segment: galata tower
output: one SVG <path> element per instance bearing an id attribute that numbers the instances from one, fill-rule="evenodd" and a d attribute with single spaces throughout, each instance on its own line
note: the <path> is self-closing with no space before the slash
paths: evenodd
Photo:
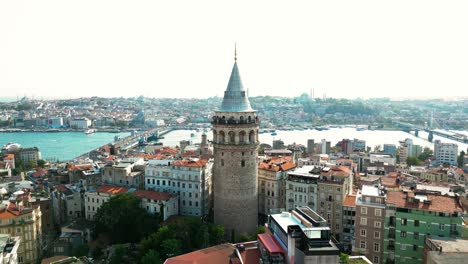
<path id="1" fill-rule="evenodd" d="M 251 108 L 248 96 L 242 84 L 237 64 L 237 52 L 235 52 L 235 61 L 220 109 L 216 110 L 212 121 L 213 129 L 214 164 L 213 169 L 214 207 L 214 222 L 224 226 L 227 237 L 232 238 L 232 233 L 237 237 L 244 234 L 252 234 L 256 231 L 258 214 L 258 204 L 257 161 L 259 120 L 255 111 Z"/>

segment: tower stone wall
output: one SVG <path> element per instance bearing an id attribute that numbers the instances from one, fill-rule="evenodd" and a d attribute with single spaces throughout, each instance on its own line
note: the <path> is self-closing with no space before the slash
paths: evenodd
<path id="1" fill-rule="evenodd" d="M 231 236 L 233 230 L 237 238 L 241 235 L 255 233 L 258 221 L 258 182 L 257 157 L 259 142 L 258 138 L 259 128 L 259 121 L 255 111 L 249 108 L 247 111 L 216 111 L 215 115 L 212 122 L 213 126 L 213 140 L 214 154 L 213 177 L 214 201 L 214 220 L 216 224 L 220 224 L 224 226 L 227 237 Z"/>

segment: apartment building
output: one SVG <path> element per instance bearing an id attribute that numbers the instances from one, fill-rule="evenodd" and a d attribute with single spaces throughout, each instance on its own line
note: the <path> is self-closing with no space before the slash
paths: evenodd
<path id="1" fill-rule="evenodd" d="M 212 161 L 200 159 L 192 159 L 188 160 L 179 160 L 171 162 L 162 162 L 149 160 L 145 172 L 145 189 L 175 194 L 179 197 L 179 212 L 181 215 L 206 216 L 209 212 L 212 206 Z"/>
<path id="2" fill-rule="evenodd" d="M 287 174 L 297 166 L 292 162 L 290 157 L 286 158 L 274 157 L 263 160 L 258 166 L 258 197 L 259 217 L 262 221 L 266 221 L 267 215 L 271 213 L 271 209 L 283 208 L 283 211 L 286 207 L 285 203 L 286 199 L 286 186 Z"/>
<path id="3" fill-rule="evenodd" d="M 374 263 L 376 264 L 383 263 L 383 242 L 384 232 L 385 210 L 385 201 L 386 195 L 384 189 L 378 186 L 363 185 L 357 196 L 356 205 L 355 246 L 352 251 L 360 255 L 364 255 Z"/>

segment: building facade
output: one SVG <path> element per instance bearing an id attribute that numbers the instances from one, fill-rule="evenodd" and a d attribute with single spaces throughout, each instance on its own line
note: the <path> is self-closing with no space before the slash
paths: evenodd
<path id="1" fill-rule="evenodd" d="M 213 177 L 214 199 L 214 223 L 223 225 L 227 234 L 251 234 L 255 232 L 258 221 L 258 195 L 257 162 L 259 123 L 256 111 L 251 108 L 249 100 L 240 77 L 236 58 L 221 106 L 215 113 L 212 120 L 213 128 L 213 142 L 214 154 Z"/>
<path id="2" fill-rule="evenodd" d="M 454 143 L 443 143 L 439 140 L 435 140 L 434 143 L 434 153 L 436 164 L 436 165 L 440 165 L 445 163 L 448 164 L 457 166 L 458 149 L 458 145 Z"/>
<path id="3" fill-rule="evenodd" d="M 208 160 L 149 160 L 145 172 L 145 189 L 175 194 L 179 197 L 179 203 L 178 207 L 181 215 L 194 216 L 207 216 L 212 207 L 212 170 L 213 162 Z"/>
<path id="4" fill-rule="evenodd" d="M 259 216 L 261 222 L 266 222 L 266 217 L 270 214 L 272 209 L 277 209 L 281 208 L 283 211 L 286 207 L 285 203 L 286 199 L 286 185 L 287 173 L 295 168 L 295 164 L 290 159 L 280 158 L 270 158 L 263 161 L 259 164 L 258 172 L 259 188 L 258 194 Z"/>
<path id="5" fill-rule="evenodd" d="M 385 220 L 384 253 L 384 258 L 387 263 L 406 263 L 411 264 L 422 263 L 424 243 L 426 238 L 457 238 L 461 237 L 463 209 L 461 207 L 457 197 L 443 196 L 436 192 L 418 191 L 398 191 L 387 193 Z"/>
<path id="6" fill-rule="evenodd" d="M 374 263 L 376 264 L 383 263 L 383 242 L 384 232 L 385 210 L 385 194 L 383 190 L 375 186 L 367 185 L 363 185 L 361 191 L 358 193 L 356 203 L 356 214 L 355 237 L 355 247 L 353 248 L 353 252 L 364 255 Z"/>

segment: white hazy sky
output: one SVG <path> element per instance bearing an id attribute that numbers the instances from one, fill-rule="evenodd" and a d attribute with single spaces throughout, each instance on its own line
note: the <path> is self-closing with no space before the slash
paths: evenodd
<path id="1" fill-rule="evenodd" d="M 201 1 L 90 1 L 6 0 L 0 2 L 0 97 L 32 96 L 39 97 L 61 97 L 103 96 L 198 97 L 221 96 L 226 87 L 233 62 L 234 41 L 238 47 L 238 63 L 244 86 L 249 88 L 251 96 L 264 95 L 297 96 L 314 88 L 316 96 L 353 98 L 360 97 L 435 97 L 468 96 L 468 1 L 397 1 Z"/>

